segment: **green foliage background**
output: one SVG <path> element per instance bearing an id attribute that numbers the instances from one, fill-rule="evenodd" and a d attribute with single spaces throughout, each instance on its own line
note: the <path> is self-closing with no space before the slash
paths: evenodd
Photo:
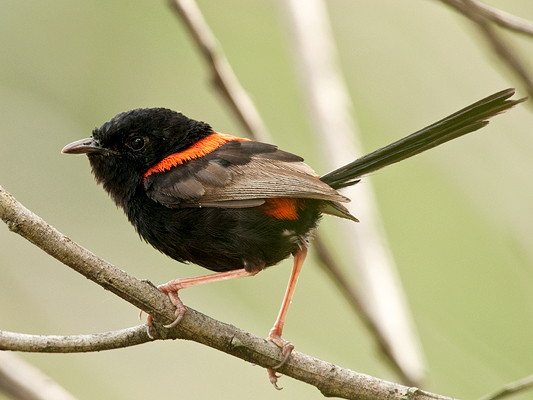
<path id="1" fill-rule="evenodd" d="M 193 118 L 208 121 L 219 131 L 241 135 L 240 128 L 210 86 L 208 74 L 188 35 L 164 1 L 7 1 L 0 2 L 0 184 L 16 196 L 19 201 L 77 242 L 130 273 L 155 283 L 206 273 L 195 265 L 180 265 L 141 243 L 128 222 L 94 183 L 85 157 L 61 156 L 60 151 L 65 144 L 90 135 L 91 130 L 119 112 L 133 108 L 161 106 L 176 109 Z M 429 364 L 427 390 L 464 399 L 473 399 L 504 384 L 533 373 L 533 121 L 530 104 L 495 119 L 487 129 L 371 176 L 386 229 Z M 338 0 L 327 2 L 343 68 L 366 150 L 372 150 L 428 124 L 495 91 L 520 84 L 500 65 L 470 23 L 435 1 L 407 0 L 352 1 Z M 282 393 L 271 388 L 264 370 L 197 344 L 178 341 L 147 344 L 139 347 L 92 354 L 21 354 L 23 358 L 36 365 L 80 399 L 198 398 L 321 399 L 316 389 L 284 377 Z M 243 84 L 256 103 L 276 141 L 284 149 L 302 155 L 320 173 L 326 173 L 319 149 L 314 143 L 290 43 L 282 1 L 206 0 L 198 2 Z M 119 329 L 137 324 L 137 310 L 68 269 L 0 226 L 0 329 L 35 334 L 80 334 Z M 301 351 L 339 365 L 390 380 L 397 380 L 380 358 L 372 340 L 337 291 L 311 258 L 305 267 L 289 316 L 285 336 Z M 183 292 L 186 304 L 213 317 L 260 335 L 266 335 L 277 313 L 289 274 L 290 260 L 251 279 L 208 285 Z M 490 4 L 533 21 L 533 3 L 529 0 L 493 0 Z M 506 34 L 532 66 L 533 40 Z M 334 219 L 328 219 L 321 229 L 335 241 Z M 516 398 L 533 398 L 531 392 Z"/>

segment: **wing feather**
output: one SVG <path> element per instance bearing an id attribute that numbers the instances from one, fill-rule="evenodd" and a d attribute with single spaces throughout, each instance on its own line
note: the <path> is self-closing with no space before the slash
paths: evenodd
<path id="1" fill-rule="evenodd" d="M 312 169 L 304 163 L 301 157 L 279 150 L 275 146 L 252 141 L 248 142 L 229 142 L 201 158 L 188 161 L 162 173 L 150 175 L 144 182 L 146 193 L 154 200 L 170 207 L 252 207 L 264 203 L 262 199 L 284 197 L 307 198 L 338 202 L 348 202 L 349 200 L 320 180 Z"/>

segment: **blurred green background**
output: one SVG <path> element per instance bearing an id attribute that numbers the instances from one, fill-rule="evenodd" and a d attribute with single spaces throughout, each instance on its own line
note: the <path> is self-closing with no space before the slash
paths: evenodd
<path id="1" fill-rule="evenodd" d="M 27 1 L 0 1 L 0 184 L 22 203 L 72 239 L 135 276 L 157 282 L 206 273 L 202 268 L 174 262 L 140 241 L 126 219 L 93 180 L 86 157 L 61 156 L 60 151 L 66 143 L 89 136 L 92 130 L 123 110 L 141 107 L 169 107 L 210 123 L 217 130 L 242 136 L 242 131 L 210 85 L 208 74 L 188 35 L 164 1 Z M 531 106 L 523 106 L 493 120 L 484 130 L 372 175 L 384 223 L 429 364 L 427 390 L 469 400 L 533 372 L 533 140 Z M 370 151 L 426 125 L 493 92 L 520 84 L 496 60 L 470 23 L 435 1 L 412 0 L 336 1 L 327 2 L 343 68 L 366 149 Z M 276 393 L 263 370 L 195 343 L 175 341 L 91 354 L 20 354 L 80 399 L 198 398 L 317 399 L 322 397 L 316 389 L 286 377 L 279 381 L 284 390 Z M 302 155 L 320 173 L 327 172 L 313 136 L 293 59 L 283 4 L 279 1 L 198 1 L 244 87 L 254 99 L 275 140 L 284 149 Z M 0 225 L 0 329 L 35 334 L 83 334 L 119 329 L 138 324 L 136 309 L 73 272 Z M 367 332 L 311 256 L 299 282 L 284 334 L 300 352 L 387 380 L 397 380 L 383 362 Z M 254 278 L 197 287 L 183 292 L 184 303 L 213 317 L 265 337 L 275 319 L 288 278 L 291 260 Z M 532 0 L 493 0 L 490 4 L 533 21 Z M 533 65 L 533 40 L 506 33 L 529 64 Z M 333 239 L 335 221 L 329 217 L 320 228 Z M 531 391 L 516 398 L 533 399 Z"/>

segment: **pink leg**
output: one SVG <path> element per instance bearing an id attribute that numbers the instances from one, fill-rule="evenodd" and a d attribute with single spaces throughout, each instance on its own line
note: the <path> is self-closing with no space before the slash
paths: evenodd
<path id="1" fill-rule="evenodd" d="M 159 286 L 158 287 L 162 292 L 168 295 L 171 301 L 176 307 L 176 318 L 171 324 L 163 325 L 167 328 L 172 328 L 178 325 L 180 321 L 185 314 L 187 310 L 178 295 L 179 290 L 202 284 L 221 281 L 231 279 L 256 275 L 260 271 L 249 272 L 244 269 L 238 269 L 238 270 L 216 273 L 209 275 L 189 278 L 185 278 L 173 280 Z M 152 325 L 152 319 L 150 315 L 147 321 L 148 335 L 152 337 L 149 330 Z"/>
<path id="2" fill-rule="evenodd" d="M 278 368 L 285 364 L 289 357 L 294 347 L 291 343 L 281 337 L 286 317 L 295 289 L 298 278 L 307 254 L 307 247 L 303 247 L 298 250 L 294 256 L 294 262 L 289 281 L 283 301 L 277 318 L 267 338 L 267 339 L 281 348 L 283 357 L 282 361 L 273 368 Z M 278 378 L 273 370 L 269 369 L 268 372 L 270 381 L 278 390 L 279 388 L 276 383 Z"/>

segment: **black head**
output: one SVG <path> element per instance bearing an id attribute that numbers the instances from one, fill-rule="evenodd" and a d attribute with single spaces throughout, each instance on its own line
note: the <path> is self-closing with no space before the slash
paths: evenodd
<path id="1" fill-rule="evenodd" d="M 117 204 L 123 207 L 139 188 L 144 174 L 147 170 L 167 156 L 185 149 L 213 132 L 208 124 L 190 119 L 180 113 L 162 108 L 140 109 L 123 112 L 93 131 L 91 138 L 79 140 L 64 147 L 61 152 L 71 154 L 87 154 L 96 179 L 112 197 Z"/>

